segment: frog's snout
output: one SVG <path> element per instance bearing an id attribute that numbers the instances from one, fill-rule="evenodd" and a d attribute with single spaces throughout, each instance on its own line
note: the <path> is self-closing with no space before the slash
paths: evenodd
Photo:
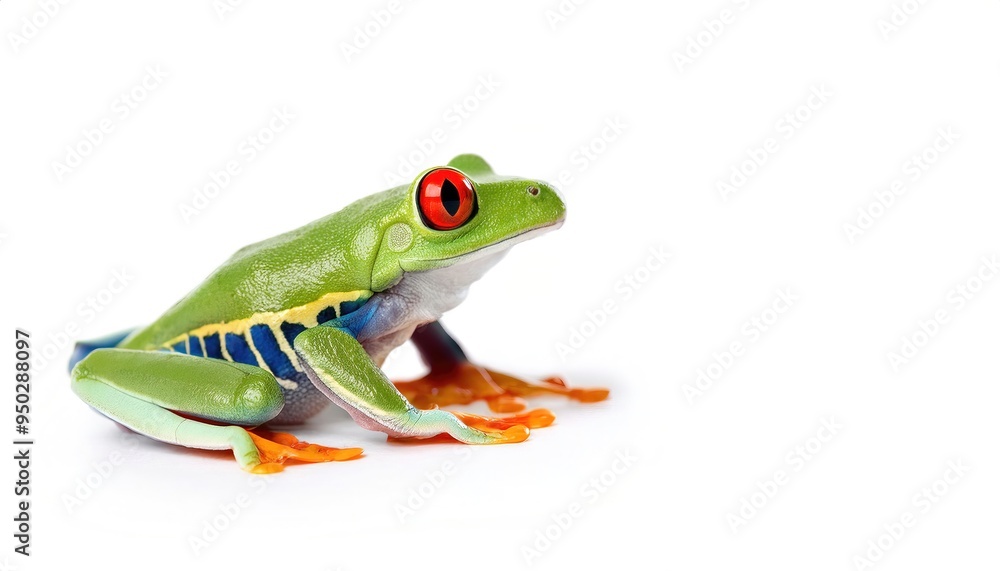
<path id="1" fill-rule="evenodd" d="M 566 210 L 565 203 L 557 189 L 551 185 L 543 182 L 538 181 L 527 184 L 524 190 L 527 203 L 531 209 L 537 212 L 546 224 L 560 224 L 565 220 Z"/>

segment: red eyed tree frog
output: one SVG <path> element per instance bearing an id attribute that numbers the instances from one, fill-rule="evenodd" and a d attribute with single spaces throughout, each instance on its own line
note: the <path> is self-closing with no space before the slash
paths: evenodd
<path id="1" fill-rule="evenodd" d="M 256 474 L 280 471 L 285 461 L 318 462 L 355 458 L 363 452 L 358 448 L 338 449 L 302 442 L 289 434 L 262 430 L 260 425 L 299 423 L 316 414 L 331 401 L 346 409 L 359 425 L 402 439 L 444 436 L 470 445 L 524 442 L 531 428 L 546 426 L 555 418 L 545 408 L 526 412 L 523 397 L 554 393 L 587 403 L 605 399 L 609 391 L 602 389 L 570 389 L 557 377 L 535 384 L 473 365 L 437 320 L 464 299 L 468 288 L 516 244 L 562 225 L 566 206 L 553 188 L 541 181 L 496 175 L 482 157 L 461 154 L 445 166 L 424 171 L 410 184 L 375 194 L 303 227 L 241 249 L 197 287 L 149 326 L 100 340 L 77 344 L 71 363 L 72 389 L 85 403 L 124 426 L 160 441 L 199 449 L 232 450 L 241 467 Z M 421 380 L 393 383 L 379 369 L 388 353 L 411 338 L 430 370 Z M 517 414 L 493 418 L 443 410 L 437 407 L 468 403 L 484 399 L 493 412 Z"/>

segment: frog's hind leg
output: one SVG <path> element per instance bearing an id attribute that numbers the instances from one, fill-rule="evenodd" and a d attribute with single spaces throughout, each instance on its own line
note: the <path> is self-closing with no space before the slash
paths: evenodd
<path id="1" fill-rule="evenodd" d="M 105 415 L 135 431 L 164 442 L 188 447 L 212 450 L 231 449 L 238 463 L 246 470 L 261 473 L 280 471 L 284 462 L 290 459 L 306 462 L 320 462 L 349 459 L 362 454 L 360 448 L 336 449 L 300 442 L 289 435 L 275 435 L 275 441 L 248 431 L 247 427 L 257 426 L 275 417 L 283 406 L 283 394 L 273 375 L 262 369 L 242 364 L 172 353 L 139 351 L 120 349 L 98 349 L 89 353 L 72 371 L 72 388 L 80 398 Z"/>
<path id="2" fill-rule="evenodd" d="M 552 377 L 536 384 L 472 364 L 458 344 L 437 321 L 418 328 L 411 338 L 431 371 L 425 376 L 416 380 L 395 383 L 396 388 L 417 407 L 428 408 L 458 404 L 468 404 L 477 400 L 485 400 L 493 412 L 520 412 L 526 408 L 524 397 L 548 395 L 559 395 L 581 402 L 597 402 L 607 398 L 609 390 L 601 388 L 569 388 L 559 377 Z M 545 426 L 555 418 L 543 408 L 516 417 L 523 425 L 527 416 L 533 424 Z"/>
<path id="3" fill-rule="evenodd" d="M 135 329 L 131 329 L 108 335 L 100 338 L 89 340 L 79 341 L 75 344 L 74 349 L 69 362 L 69 370 L 72 371 L 76 364 L 82 360 L 93 351 L 103 348 L 113 348 L 117 346 L 129 336 Z"/>

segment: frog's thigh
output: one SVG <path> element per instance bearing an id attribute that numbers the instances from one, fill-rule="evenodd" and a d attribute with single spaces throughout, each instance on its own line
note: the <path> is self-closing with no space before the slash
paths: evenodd
<path id="1" fill-rule="evenodd" d="M 441 410 L 419 410 L 412 406 L 379 369 L 349 330 L 334 326 L 321 325 L 302 332 L 295 338 L 294 345 L 312 382 L 325 394 L 348 411 L 362 427 L 385 432 L 391 436 L 425 438 L 445 433 L 460 441 L 471 444 L 488 444 L 523 441 L 528 435 L 528 430 L 522 425 L 481 430 L 470 426 L 451 413 Z"/>
<path id="2" fill-rule="evenodd" d="M 263 369 L 222 361 L 164 352 L 151 352 L 120 349 L 100 349 L 91 353 L 72 370 L 72 388 L 80 398 L 105 415 L 138 432 L 161 441 L 200 449 L 232 449 L 239 463 L 246 467 L 259 463 L 258 451 L 246 430 L 237 426 L 219 426 L 185 418 L 175 412 L 229 425 L 256 426 L 276 416 L 283 406 L 283 397 L 279 386 L 272 375 Z"/>

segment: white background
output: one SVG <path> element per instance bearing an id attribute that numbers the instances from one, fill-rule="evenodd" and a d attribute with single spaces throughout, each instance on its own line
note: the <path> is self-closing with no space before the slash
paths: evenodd
<path id="1" fill-rule="evenodd" d="M 859 569 L 886 569 L 996 569 L 1000 470 L 997 454 L 1000 280 L 975 282 L 984 258 L 1000 252 L 996 174 L 1000 86 L 996 2 L 845 1 L 590 2 L 579 5 L 551 2 L 407 2 L 382 26 L 369 23 L 389 3 L 247 2 L 220 16 L 213 2 L 71 2 L 46 19 L 35 2 L 6 0 L 0 7 L 3 132 L 0 149 L 4 362 L 13 371 L 13 328 L 26 328 L 52 364 L 37 363 L 33 381 L 32 552 L 31 560 L 12 553 L 12 524 L 6 516 L 7 558 L 17 569 L 92 568 L 265 568 L 286 564 L 295 569 L 597 567 L 630 564 L 669 569 Z M 417 171 L 463 152 L 480 152 L 500 173 L 543 178 L 559 185 L 568 203 L 569 221 L 560 231 L 516 248 L 445 321 L 477 362 L 535 378 L 559 371 L 574 385 L 609 385 L 613 398 L 591 406 L 544 400 L 559 420 L 517 447 L 393 446 L 333 408 L 297 432 L 307 440 L 367 450 L 358 462 L 292 467 L 280 475 L 254 480 L 223 455 L 195 453 L 143 439 L 132 441 L 73 397 L 65 371 L 67 327 L 86 339 L 151 321 L 239 247 L 306 223 L 389 185 L 385 177 L 413 152 Z M 185 220 L 180 210 L 233 158 L 242 171 L 198 215 Z M 284 106 L 296 118 L 250 161 L 237 150 Z M 765 163 L 725 199 L 717 186 L 770 138 Z M 915 178 L 912 161 L 948 129 L 959 137 Z M 117 270 L 131 278 L 96 314 L 79 307 L 107 287 Z M 143 83 L 148 68 L 166 73 L 160 81 L 124 116 L 121 97 Z M 421 371 L 409 346 L 386 367 L 404 379 Z M 888 354 L 902 351 L 904 336 L 921 344 L 912 360 L 893 368 Z M 684 390 L 712 365 L 715 380 L 690 400 Z M 59 176 L 69 145 L 88 151 L 78 167 Z M 191 548 L 212 521 L 226 528 L 206 548 Z M 106 118 L 113 127 L 92 150 L 82 140 Z M 429 497 L 401 521 L 398 510 L 422 487 Z M 13 462 L 7 460 L 5 510 L 13 518 Z M 672 253 L 667 265 L 645 268 L 651 247 Z M 862 208 L 874 214 L 861 235 L 847 233 Z M 768 312 L 781 289 L 797 297 L 789 309 Z M 550 527 L 575 503 L 581 504 L 566 531 Z M 887 208 L 877 202 L 896 179 L 905 185 Z M 558 350 L 582 329 L 587 339 L 573 351 Z M 450 461 L 455 467 L 436 487 L 426 483 Z M 978 288 L 959 308 L 954 289 Z M 754 318 L 772 322 L 764 333 L 750 334 Z M 244 506 L 233 519 L 224 513 L 243 494 Z M 790 133 L 786 113 L 808 118 Z M 646 280 L 638 290 L 622 284 L 627 275 Z M 947 322 L 921 330 L 939 309 Z M 455 103 L 476 108 L 457 121 Z M 948 462 L 970 467 L 957 479 Z M 421 142 L 441 130 L 433 149 Z M 10 406 L 4 432 L 14 436 Z"/>

